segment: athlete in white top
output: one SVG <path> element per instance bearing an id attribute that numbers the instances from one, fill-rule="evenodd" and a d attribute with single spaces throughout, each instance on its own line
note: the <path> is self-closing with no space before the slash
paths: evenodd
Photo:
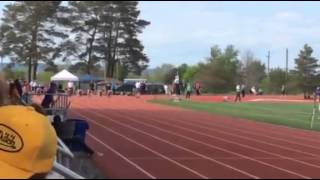
<path id="1" fill-rule="evenodd" d="M 241 86 L 239 85 L 237 85 L 236 88 L 237 93 L 240 92 L 241 92 Z"/>
<path id="2" fill-rule="evenodd" d="M 169 89 L 168 85 L 165 84 L 164 86 L 165 94 L 168 95 L 169 95 Z"/>
<path id="3" fill-rule="evenodd" d="M 141 87 L 141 82 L 136 82 L 135 86 L 136 88 L 136 97 L 139 98 L 140 97 Z"/>
<path id="4" fill-rule="evenodd" d="M 257 94 L 256 89 L 254 86 L 251 88 L 251 92 L 255 95 Z"/>
<path id="5" fill-rule="evenodd" d="M 73 82 L 68 82 L 68 88 L 71 88 L 69 89 L 73 88 L 74 85 Z"/>
<path id="6" fill-rule="evenodd" d="M 68 82 L 68 87 L 69 95 L 72 95 L 74 92 L 74 86 L 73 82 L 69 81 L 71 82 Z"/>
<path id="7" fill-rule="evenodd" d="M 241 101 L 241 87 L 242 86 L 238 85 L 236 87 L 236 97 L 235 102 L 239 101 L 240 103 Z"/>

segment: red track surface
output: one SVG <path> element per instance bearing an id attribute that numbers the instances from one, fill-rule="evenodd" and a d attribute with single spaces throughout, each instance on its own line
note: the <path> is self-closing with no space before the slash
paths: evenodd
<path id="1" fill-rule="evenodd" d="M 87 119 L 90 123 L 90 128 L 87 138 L 88 144 L 96 151 L 95 160 L 105 173 L 107 177 L 114 178 L 320 178 L 320 133 L 300 130 L 220 116 L 210 115 L 206 113 L 196 112 L 152 104 L 145 102 L 151 97 L 146 97 L 139 99 L 132 97 L 114 97 L 110 98 L 104 97 L 73 97 L 70 115 L 75 118 Z"/>

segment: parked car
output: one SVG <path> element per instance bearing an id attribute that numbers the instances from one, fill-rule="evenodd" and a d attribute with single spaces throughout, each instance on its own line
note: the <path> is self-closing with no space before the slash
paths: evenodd
<path id="1" fill-rule="evenodd" d="M 146 86 L 146 94 L 165 94 L 165 92 L 164 85 L 159 83 L 147 83 Z"/>
<path id="2" fill-rule="evenodd" d="M 124 94 L 133 93 L 135 88 L 135 85 L 133 84 L 123 84 L 121 85 L 116 89 L 114 93 L 119 95 L 120 94 Z"/>
<path id="3" fill-rule="evenodd" d="M 146 83 L 145 86 L 145 88 L 142 88 L 142 94 L 165 94 L 165 92 L 164 85 L 159 83 Z M 115 94 L 124 94 L 133 93 L 135 90 L 135 84 L 130 83 L 126 83 L 120 86 L 116 89 Z"/>

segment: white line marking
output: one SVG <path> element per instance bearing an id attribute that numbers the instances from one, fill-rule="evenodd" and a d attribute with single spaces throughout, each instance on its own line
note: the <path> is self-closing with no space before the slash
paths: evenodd
<path id="1" fill-rule="evenodd" d="M 156 179 L 156 177 L 155 177 L 142 168 L 138 165 L 131 161 L 120 153 L 112 148 L 90 133 L 87 133 L 88 135 L 96 141 L 98 142 L 111 151 L 123 159 L 136 168 L 146 175 L 150 178 L 152 179 Z"/>
<path id="2" fill-rule="evenodd" d="M 251 99 L 253 100 L 249 100 L 247 101 L 256 102 L 261 102 L 268 101 L 283 102 L 307 102 L 305 103 L 310 102 L 312 101 L 300 100 L 291 100 L 277 99 Z"/>
<path id="3" fill-rule="evenodd" d="M 313 164 L 308 163 L 306 162 L 300 161 L 296 159 L 280 155 L 280 154 L 273 153 L 256 148 L 246 145 L 239 143 L 233 142 L 235 141 L 226 140 L 222 138 L 220 138 L 213 136 L 202 133 L 192 130 L 188 128 L 184 128 L 179 126 L 175 126 L 171 124 L 166 123 L 158 121 L 158 120 L 153 119 L 153 121 L 155 121 L 161 124 L 165 124 L 170 126 L 182 129 L 184 129 L 191 132 L 205 136 L 215 139 L 220 139 L 218 140 L 224 141 L 229 143 L 234 144 L 245 147 L 249 149 L 251 149 L 262 152 L 276 156 L 280 157 L 280 158 L 294 161 L 298 162 L 302 164 L 317 168 L 320 168 L 320 166 Z M 202 127 L 202 128 L 207 129 L 209 128 L 206 128 Z M 151 126 L 153 125 L 149 125 L 147 126 Z M 127 118 L 129 118 L 128 116 Z M 163 131 L 165 131 L 164 129 Z"/>
<path id="4" fill-rule="evenodd" d="M 207 143 L 202 142 L 192 138 L 170 131 L 164 130 L 161 128 L 151 125 L 139 122 L 140 121 L 133 120 L 132 118 L 125 116 L 121 116 L 124 117 L 125 117 L 130 120 L 146 126 L 152 127 L 161 131 L 166 132 L 170 134 L 184 138 L 197 143 L 202 144 L 209 147 L 216 149 L 233 154 L 253 161 L 267 166 L 272 167 L 274 168 L 285 172 L 291 174 L 307 179 L 311 179 L 311 178 L 300 174 L 289 170 L 272 165 L 271 164 L 260 161 L 235 152 L 230 151 Z M 231 143 L 230 142 L 221 138 L 216 138 L 212 136 L 207 135 L 202 133 L 195 132 L 195 131 L 184 128 L 170 124 L 165 123 L 155 120 L 152 117 L 152 121 L 155 121 L 161 124 L 165 124 L 170 126 L 182 129 L 186 129 L 187 131 L 199 134 L 205 136 L 221 140 Z M 232 143 L 235 144 L 239 144 L 237 143 Z M 247 146 L 245 145 L 240 145 L 243 146 Z"/>
<path id="5" fill-rule="evenodd" d="M 95 115 L 108 119 L 111 121 L 116 123 L 120 125 L 136 131 L 154 138 L 160 141 L 164 142 L 173 146 L 191 153 L 201 157 L 208 160 L 229 168 L 240 173 L 248 176 L 255 179 L 260 179 L 259 177 L 246 172 L 229 165 L 226 164 L 211 158 L 202 154 L 195 152 L 191 150 L 178 145 L 170 142 L 161 138 L 157 137 L 146 132 L 145 132 L 133 127 L 120 123 L 108 117 L 100 115 L 100 113 L 96 113 Z M 83 110 L 86 111 L 88 110 Z"/>
<path id="6" fill-rule="evenodd" d="M 75 112 L 74 113 L 79 115 L 85 118 L 89 121 L 101 127 L 106 130 L 123 138 L 130 142 L 131 142 L 159 156 L 164 159 L 165 159 L 178 166 L 200 177 L 204 179 L 208 179 L 210 178 L 203 175 L 198 172 L 187 167 L 178 162 L 177 162 L 170 158 L 164 155 L 149 148 L 144 145 L 133 140 L 117 132 L 112 130 L 113 129 L 108 128 L 103 125 L 99 123 L 89 119 L 90 118 L 86 116 L 81 113 Z"/>
<path id="7" fill-rule="evenodd" d="M 188 119 L 189 123 L 184 121 L 183 123 L 186 123 L 192 126 L 197 124 L 202 125 L 207 127 L 210 126 L 213 128 L 225 128 L 230 130 L 237 131 L 241 132 L 245 134 L 249 134 L 258 136 L 265 137 L 271 139 L 277 140 L 288 143 L 301 146 L 308 147 L 313 149 L 320 150 L 320 148 L 312 145 L 301 143 L 295 142 L 292 140 L 287 140 L 283 138 L 279 137 L 275 137 L 267 135 L 257 132 L 252 132 L 248 130 L 244 130 L 240 128 L 237 126 L 232 127 L 230 126 L 224 126 L 220 125 L 217 123 L 209 123 L 197 121 L 191 120 Z M 208 118 L 207 120 L 209 120 Z"/>
<path id="8" fill-rule="evenodd" d="M 258 140 L 251 138 L 240 135 L 219 130 L 220 129 L 216 129 L 214 130 L 220 133 L 229 135 L 234 137 L 243 139 L 264 144 L 271 146 L 278 147 L 278 148 L 290 151 L 307 155 L 315 157 L 320 158 L 320 155 L 318 155 L 311 153 L 306 152 L 285 147 L 281 145 L 277 145 L 272 143 L 270 143 L 260 140 Z M 192 126 L 204 129 L 211 131 L 212 131 L 212 129 L 204 126 L 202 125 L 198 125 L 191 123 L 185 122 L 187 121 L 182 121 L 178 119 L 170 120 L 173 121 L 177 121 L 182 123 L 189 124 L 191 126 Z M 179 128 L 181 127 L 177 126 L 175 127 L 179 127 Z M 163 122 L 162 124 L 164 124 Z"/>

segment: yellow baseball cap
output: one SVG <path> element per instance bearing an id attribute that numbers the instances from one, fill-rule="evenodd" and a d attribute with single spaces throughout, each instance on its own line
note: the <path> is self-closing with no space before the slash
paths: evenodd
<path id="1" fill-rule="evenodd" d="M 0 179 L 26 179 L 31 177 L 35 174 L 47 173 L 51 171 L 55 160 L 57 149 L 57 137 L 54 129 L 46 117 L 36 112 L 33 107 L 17 106 L 4 106 L 0 108 Z"/>

